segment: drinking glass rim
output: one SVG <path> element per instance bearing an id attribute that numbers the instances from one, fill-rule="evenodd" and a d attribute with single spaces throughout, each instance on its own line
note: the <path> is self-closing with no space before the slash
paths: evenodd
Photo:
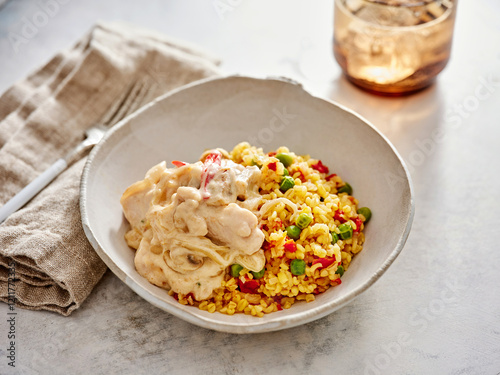
<path id="1" fill-rule="evenodd" d="M 427 5 L 434 2 L 441 1 L 439 0 L 421 0 L 417 3 L 413 4 L 402 4 L 400 5 L 390 4 L 387 2 L 391 0 L 362 0 L 384 6 L 393 7 L 411 8 L 414 7 Z"/>
<path id="2" fill-rule="evenodd" d="M 380 25 L 366 21 L 361 18 L 357 17 L 355 13 L 350 12 L 344 4 L 345 0 L 335 0 L 335 2 L 341 11 L 357 19 L 358 21 L 367 25 L 381 29 L 390 30 L 407 30 L 411 29 L 413 30 L 428 27 L 438 23 L 438 22 L 442 22 L 443 18 L 448 17 L 456 8 L 458 0 L 451 0 L 453 6 L 448 8 L 442 15 L 435 19 L 431 21 L 424 23 L 416 25 L 404 26 L 394 26 Z M 382 3 L 377 0 L 361 0 L 363 1 L 389 7 L 396 7 L 395 5 L 391 5 Z M 422 0 L 422 2 L 426 2 L 423 5 L 438 1 L 439 0 Z"/>

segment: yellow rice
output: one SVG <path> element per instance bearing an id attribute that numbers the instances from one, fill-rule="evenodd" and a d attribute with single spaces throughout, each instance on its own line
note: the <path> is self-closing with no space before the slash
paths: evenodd
<path id="1" fill-rule="evenodd" d="M 199 302 L 188 296 L 171 292 L 181 304 L 192 305 L 212 313 L 216 311 L 230 315 L 238 313 L 261 317 L 265 314 L 289 308 L 297 301 L 313 302 L 316 295 L 341 283 L 337 269 L 340 265 L 347 271 L 352 258 L 363 249 L 364 237 L 363 231 L 365 218 L 357 213 L 358 200 L 346 193 L 337 194 L 337 190 L 345 184 L 339 176 L 322 173 L 312 167 L 319 161 L 306 156 L 298 156 L 283 146 L 266 155 L 261 148 L 252 147 L 246 141 L 236 146 L 229 155 L 234 162 L 247 166 L 256 165 L 261 168 L 262 176 L 260 186 L 262 198 L 259 208 L 270 200 L 283 197 L 296 204 L 299 212 L 313 214 L 313 222 L 301 232 L 299 239 L 295 241 L 296 252 L 285 251 L 285 243 L 291 241 L 287 236 L 285 228 L 293 223 L 292 212 L 281 201 L 262 216 L 260 224 L 266 240 L 263 246 L 266 258 L 265 272 L 256 293 L 242 293 L 238 287 L 238 279 L 231 276 L 229 269 L 220 288 L 216 288 L 211 299 Z M 284 193 L 280 191 L 280 184 L 285 168 L 274 155 L 286 152 L 293 157 L 293 163 L 288 167 L 289 175 L 294 178 L 295 186 Z M 354 230 L 352 237 L 333 244 L 331 232 L 339 233 L 338 227 L 342 222 L 333 217 L 338 210 L 343 210 L 343 220 L 351 225 Z M 297 277 L 290 272 L 290 262 L 294 259 L 303 259 L 306 263 L 306 273 Z M 314 260 L 335 257 L 335 262 L 326 268 L 320 263 L 313 264 Z M 239 277 L 243 283 L 254 278 L 248 269 L 242 269 Z"/>

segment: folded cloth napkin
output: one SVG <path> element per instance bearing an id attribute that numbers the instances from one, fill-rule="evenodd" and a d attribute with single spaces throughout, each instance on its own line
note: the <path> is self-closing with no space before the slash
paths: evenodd
<path id="1" fill-rule="evenodd" d="M 193 48 L 154 33 L 126 25 L 113 23 L 97 25 L 71 49 L 55 56 L 50 62 L 30 76 L 12 87 L 0 97 L 0 207 L 44 170 L 83 140 L 85 130 L 102 121 L 123 98 L 126 91 L 135 108 L 174 88 L 208 76 L 218 75 L 217 61 Z M 106 267 L 87 240 L 80 221 L 79 198 L 80 177 L 85 161 L 84 155 L 23 208 L 9 217 L 0 227 L 0 299 L 6 303 L 9 298 L 8 282 L 9 270 L 15 269 L 15 297 L 17 306 L 34 310 L 51 310 L 66 316 L 79 307 L 105 272 Z"/>

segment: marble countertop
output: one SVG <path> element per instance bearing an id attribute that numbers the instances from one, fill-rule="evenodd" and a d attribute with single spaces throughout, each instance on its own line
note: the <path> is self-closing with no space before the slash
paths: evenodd
<path id="1" fill-rule="evenodd" d="M 124 20 L 193 42 L 221 58 L 225 72 L 262 76 L 288 76 L 302 82 L 306 89 L 354 109 L 378 127 L 394 144 L 409 165 L 415 186 L 416 214 L 412 231 L 404 250 L 391 267 L 375 285 L 347 306 L 318 321 L 284 331 L 252 335 L 234 335 L 211 331 L 194 326 L 151 306 L 108 271 L 81 308 L 68 317 L 46 312 L 19 310 L 16 329 L 18 333 L 16 369 L 9 368 L 4 355 L 0 359 L 0 374 L 106 374 L 110 373 L 139 374 L 286 374 L 500 374 L 500 253 L 499 249 L 500 203 L 500 22 L 500 3 L 496 0 L 460 1 L 452 57 L 435 85 L 420 93 L 405 98 L 386 98 L 370 95 L 350 85 L 341 75 L 331 51 L 333 1 L 195 0 L 150 1 L 118 0 L 66 0 L 45 26 L 15 53 L 7 34 L 22 27 L 22 18 L 31 16 L 41 7 L 37 1 L 14 0 L 0 8 L 0 92 L 26 75 L 61 49 L 68 47 L 98 20 Z M 0 345 L 4 354 L 8 340 L 7 305 L 0 304 Z M 220 3 L 226 3 L 228 11 L 222 14 L 214 8 Z"/>

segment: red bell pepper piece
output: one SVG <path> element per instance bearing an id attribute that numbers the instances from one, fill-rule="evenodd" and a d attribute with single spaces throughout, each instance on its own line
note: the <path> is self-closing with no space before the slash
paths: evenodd
<path id="1" fill-rule="evenodd" d="M 347 220 L 340 215 L 344 215 L 344 214 L 343 210 L 337 210 L 334 215 L 334 219 L 337 220 L 338 220 L 342 223 L 346 222 Z"/>
<path id="2" fill-rule="evenodd" d="M 201 186 L 203 199 L 209 199 L 210 195 L 207 190 L 207 184 L 214 178 L 215 174 L 221 165 L 222 155 L 219 151 L 214 151 L 206 156 L 203 169 L 201 175 Z"/>
<path id="3" fill-rule="evenodd" d="M 256 280 L 255 279 L 244 281 L 246 282 L 241 281 L 241 279 L 238 279 L 238 284 L 241 292 L 244 293 L 248 293 L 253 294 L 257 293 L 257 289 L 259 288 L 260 283 Z"/>
<path id="4" fill-rule="evenodd" d="M 354 230 L 355 233 L 360 231 L 361 230 L 361 226 L 362 222 L 360 218 L 358 217 L 353 220 L 356 225 L 356 230 Z"/>
<path id="5" fill-rule="evenodd" d="M 272 162 L 268 164 L 268 168 L 271 170 L 276 171 L 277 169 L 277 162 Z"/>
<path id="6" fill-rule="evenodd" d="M 311 165 L 311 167 L 321 173 L 329 174 L 329 170 L 328 167 L 323 164 L 321 160 L 317 160 L 319 161 L 315 164 Z"/>
<path id="7" fill-rule="evenodd" d="M 175 160 L 171 162 L 174 166 L 179 167 L 181 167 L 187 164 L 187 163 L 181 161 Z"/>
<path id="8" fill-rule="evenodd" d="M 322 265 L 317 269 L 322 268 L 326 268 L 330 266 L 335 263 L 336 259 L 337 258 L 334 257 L 330 258 L 323 258 L 315 259 L 312 264 L 314 265 L 319 263 Z"/>
<path id="9" fill-rule="evenodd" d="M 297 250 L 297 246 L 296 246 L 295 242 L 291 241 L 285 243 L 284 248 L 286 252 L 295 252 Z"/>
<path id="10" fill-rule="evenodd" d="M 303 182 L 307 181 L 306 180 L 306 177 L 305 176 L 302 172 L 301 170 L 297 171 L 299 172 L 299 174 L 298 178 Z"/>
<path id="11" fill-rule="evenodd" d="M 277 304 L 277 307 L 278 311 L 284 310 L 283 309 L 281 305 L 281 301 L 283 297 L 281 296 L 274 296 L 273 299 Z"/>
<path id="12" fill-rule="evenodd" d="M 272 244 L 265 240 L 264 241 L 262 247 L 262 249 L 267 250 L 271 250 L 272 246 Z"/>

